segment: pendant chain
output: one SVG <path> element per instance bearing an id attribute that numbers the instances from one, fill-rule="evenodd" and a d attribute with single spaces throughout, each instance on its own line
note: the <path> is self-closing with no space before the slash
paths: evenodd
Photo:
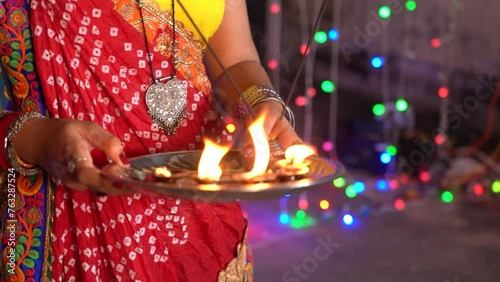
<path id="1" fill-rule="evenodd" d="M 142 0 L 138 0 L 139 11 L 141 22 L 142 30 L 143 28 L 146 49 L 149 67 L 153 81 L 154 82 L 174 77 L 176 77 L 177 72 L 176 68 L 177 62 L 176 56 L 177 48 L 176 36 L 175 25 L 175 0 L 172 0 L 172 51 L 172 59 L 173 75 L 163 78 L 156 78 L 154 72 L 152 60 L 152 53 L 150 52 L 149 43 L 147 36 L 147 32 L 146 30 L 142 8 L 144 4 Z"/>

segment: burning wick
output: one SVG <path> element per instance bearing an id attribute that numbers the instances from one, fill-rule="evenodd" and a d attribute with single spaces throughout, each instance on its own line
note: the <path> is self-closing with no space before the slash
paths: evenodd
<path id="1" fill-rule="evenodd" d="M 160 178 L 168 178 L 172 177 L 172 173 L 169 171 L 167 167 L 157 167 L 154 172 L 155 177 Z"/>
<path id="2" fill-rule="evenodd" d="M 315 154 L 315 151 L 310 147 L 306 145 L 302 144 L 296 144 L 298 145 L 293 145 L 286 149 L 285 154 L 285 159 L 294 164 L 299 164 L 304 162 L 305 158 Z"/>
<path id="3" fill-rule="evenodd" d="M 209 181 L 218 182 L 222 174 L 222 170 L 219 165 L 224 155 L 231 149 L 227 146 L 221 146 L 213 142 L 208 139 L 204 139 L 205 147 L 202 153 L 198 167 L 198 178 L 202 180 Z"/>
<path id="4" fill-rule="evenodd" d="M 303 176 L 309 172 L 309 167 L 310 162 L 304 159 L 310 156 L 315 154 L 314 150 L 311 147 L 301 144 L 290 146 L 285 152 L 285 159 L 279 160 L 274 164 L 278 169 L 278 174 L 285 176 Z"/>

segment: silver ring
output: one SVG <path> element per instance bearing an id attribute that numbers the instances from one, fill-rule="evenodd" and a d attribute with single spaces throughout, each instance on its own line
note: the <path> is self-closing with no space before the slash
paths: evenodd
<path id="1" fill-rule="evenodd" d="M 67 168 L 69 173 L 73 173 L 75 170 L 78 163 L 85 161 L 89 160 L 88 159 L 87 157 L 79 157 L 75 159 L 68 162 L 67 164 Z"/>

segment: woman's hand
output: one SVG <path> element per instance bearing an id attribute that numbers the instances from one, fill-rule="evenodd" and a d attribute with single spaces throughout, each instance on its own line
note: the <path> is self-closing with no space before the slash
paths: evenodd
<path id="1" fill-rule="evenodd" d="M 294 144 L 302 142 L 301 138 L 297 134 L 290 123 L 284 115 L 282 115 L 283 107 L 279 102 L 270 100 L 256 105 L 252 108 L 257 117 L 263 113 L 266 117 L 264 123 L 264 128 L 269 140 L 275 140 L 285 149 Z M 249 113 L 247 116 L 246 121 L 247 127 L 254 121 L 254 117 Z M 248 138 L 244 145 L 245 151 L 252 147 L 250 138 Z"/>
<path id="2" fill-rule="evenodd" d="M 94 191 L 109 194 L 120 194 L 126 191 L 114 187 L 112 181 L 102 175 L 100 170 L 93 163 L 91 152 L 96 148 L 104 152 L 108 158 L 118 165 L 125 166 L 129 164 L 123 152 L 123 148 L 119 139 L 94 123 L 69 119 L 54 119 L 36 118 L 26 122 L 14 140 L 14 145 L 17 155 L 21 160 L 41 166 L 53 176 L 61 180 L 69 187 L 76 190 L 90 189 Z M 71 161 L 75 165 L 73 170 L 67 166 Z"/>

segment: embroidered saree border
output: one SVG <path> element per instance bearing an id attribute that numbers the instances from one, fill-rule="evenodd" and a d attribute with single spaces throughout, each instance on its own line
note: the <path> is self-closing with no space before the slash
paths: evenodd
<path id="1" fill-rule="evenodd" d="M 0 101 L 2 109 L 45 113 L 44 101 L 38 78 L 36 74 L 31 32 L 29 26 L 29 1 L 17 0 L 5 0 L 0 2 L 0 40 L 2 76 L 2 97 Z M 42 174 L 31 177 L 25 177 L 16 172 L 16 198 L 14 210 L 17 222 L 16 239 L 16 266 L 14 275 L 7 273 L 7 267 L 5 263 L 6 241 L 10 233 L 2 223 L 2 240 L 0 246 L 2 265 L 0 271 L 7 279 L 14 281 L 36 281 L 46 279 L 50 279 L 47 272 L 43 270 L 48 263 L 45 259 L 50 253 L 50 245 L 44 244 L 50 237 L 47 215 L 51 214 L 49 204 L 51 199 L 46 197 L 48 190 L 48 177 Z M 5 223 L 6 215 L 6 209 L 1 212 L 1 220 Z M 5 174 L 3 180 L 5 189 Z"/>

